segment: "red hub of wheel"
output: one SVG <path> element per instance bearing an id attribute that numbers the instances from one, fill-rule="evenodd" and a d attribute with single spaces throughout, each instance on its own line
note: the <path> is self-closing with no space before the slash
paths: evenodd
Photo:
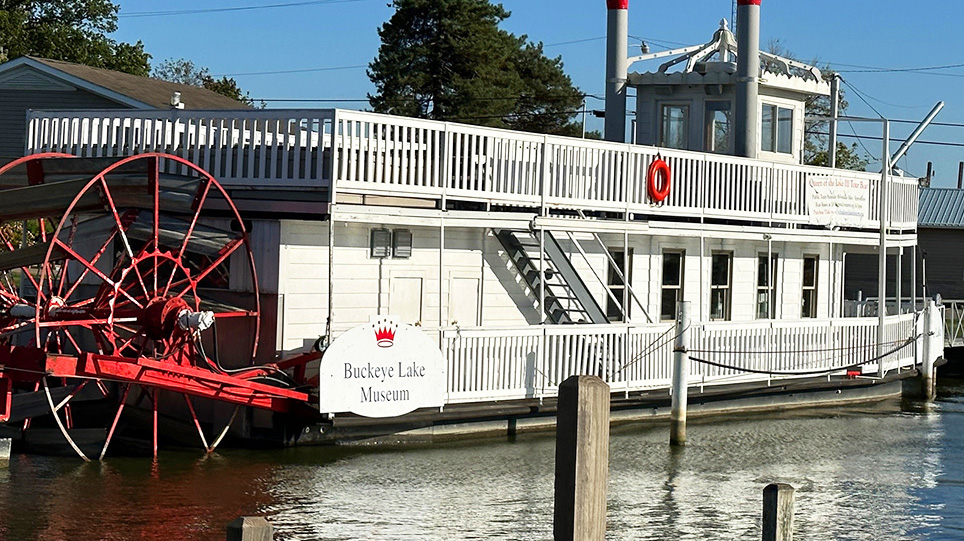
<path id="1" fill-rule="evenodd" d="M 190 311 L 191 307 L 181 297 L 172 297 L 162 298 L 158 297 L 151 300 L 138 318 L 138 322 L 142 327 L 145 335 L 154 340 L 170 339 L 178 328 L 178 316 L 183 311 Z"/>

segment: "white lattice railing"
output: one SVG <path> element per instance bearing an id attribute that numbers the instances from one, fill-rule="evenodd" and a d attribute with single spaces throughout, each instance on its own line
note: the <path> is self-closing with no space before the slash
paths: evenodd
<path id="1" fill-rule="evenodd" d="M 447 329 L 443 331 L 444 352 L 448 360 L 448 394 L 450 403 L 506 399 L 534 398 L 557 395 L 559 383 L 573 375 L 592 374 L 604 378 L 614 391 L 636 391 L 670 386 L 672 374 L 672 355 L 675 327 L 669 324 L 641 326 L 612 324 L 608 325 L 553 325 L 508 329 Z M 692 325 L 690 337 L 691 357 L 712 361 L 719 364 L 767 372 L 810 372 L 859 365 L 863 374 L 877 374 L 878 362 L 866 363 L 878 356 L 876 318 L 848 318 L 835 320 L 720 322 Z M 693 360 L 690 365 L 690 383 L 704 385 L 768 380 L 801 376 L 774 376 L 709 365 Z M 915 327 L 915 313 L 888 317 L 885 323 L 885 352 L 897 348 L 920 333 Z M 914 366 L 920 353 L 918 345 L 908 344 L 885 358 L 885 370 Z"/>
<path id="2" fill-rule="evenodd" d="M 499 205 L 617 211 L 666 216 L 688 216 L 825 225 L 808 209 L 808 184 L 816 180 L 857 181 L 866 186 L 866 209 L 855 226 L 877 228 L 880 174 L 771 163 L 727 156 L 543 135 L 361 112 L 337 110 L 139 111 L 98 110 L 62 112 L 28 112 L 27 152 L 56 151 L 85 156 L 119 156 L 159 150 L 182 156 L 212 172 L 223 184 L 274 188 L 307 187 L 327 189 L 334 179 L 335 192 L 480 201 Z M 918 202 L 916 178 L 891 177 L 889 199 L 891 224 L 898 229 L 915 229 Z M 647 195 L 647 169 L 659 152 L 673 170 L 671 194 L 659 204 Z"/>

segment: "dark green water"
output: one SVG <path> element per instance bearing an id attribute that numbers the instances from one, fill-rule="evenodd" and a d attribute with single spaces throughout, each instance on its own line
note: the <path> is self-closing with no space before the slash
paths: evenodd
<path id="1" fill-rule="evenodd" d="M 512 442 L 501 441 L 424 448 L 351 450 L 320 448 L 252 452 L 227 450 L 205 458 L 189 451 L 162 453 L 158 462 L 137 458 L 82 464 L 77 459 L 14 455 L 8 470 L 0 470 L 0 539 L 63 539 L 224 539 L 225 524 L 238 515 L 265 514 L 275 525 L 278 539 L 372 540 L 551 539 L 554 443 L 552 437 L 522 437 Z M 888 403 L 872 408 L 835 410 L 689 424 L 690 444 L 679 453 L 668 448 L 668 427 L 618 427 L 611 444 L 608 539 L 759 539 L 762 490 L 768 482 L 786 482 L 796 487 L 796 539 L 964 539 L 964 382 L 944 380 L 939 401 L 932 405 Z"/>

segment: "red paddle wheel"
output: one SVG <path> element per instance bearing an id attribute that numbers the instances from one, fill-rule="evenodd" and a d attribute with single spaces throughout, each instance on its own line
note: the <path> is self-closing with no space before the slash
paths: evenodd
<path id="1" fill-rule="evenodd" d="M 206 398 L 241 406 L 285 412 L 309 399 L 302 390 L 305 363 L 318 357 L 313 353 L 281 363 L 251 366 L 257 353 L 260 306 L 254 260 L 244 222 L 227 193 L 213 176 L 180 157 L 162 154 L 143 154 L 119 160 L 76 158 L 47 154 L 25 157 L 0 169 L 0 419 L 21 422 L 26 430 L 38 413 L 16 414 L 18 398 L 36 405 L 42 395 L 48 414 L 71 447 L 86 460 L 89 455 L 73 437 L 82 398 L 112 401 L 114 409 L 106 419 L 99 456 L 103 458 L 126 407 L 147 401 L 152 415 L 153 449 L 157 452 L 158 404 L 161 391 L 182 395 L 203 446 L 210 452 L 224 437 L 231 421 L 208 444 L 191 397 Z M 251 331 L 217 340 L 218 325 L 229 322 Z M 220 359 L 225 342 L 236 354 L 234 359 Z"/>

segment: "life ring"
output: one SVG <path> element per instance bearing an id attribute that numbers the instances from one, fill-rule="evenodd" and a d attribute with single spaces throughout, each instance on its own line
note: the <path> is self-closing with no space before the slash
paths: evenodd
<path id="1" fill-rule="evenodd" d="M 649 167 L 647 176 L 648 192 L 651 198 L 657 202 L 661 202 L 670 194 L 671 176 L 670 169 L 667 163 L 662 159 L 657 157 Z M 657 181 L 658 176 L 662 177 L 662 182 Z"/>

